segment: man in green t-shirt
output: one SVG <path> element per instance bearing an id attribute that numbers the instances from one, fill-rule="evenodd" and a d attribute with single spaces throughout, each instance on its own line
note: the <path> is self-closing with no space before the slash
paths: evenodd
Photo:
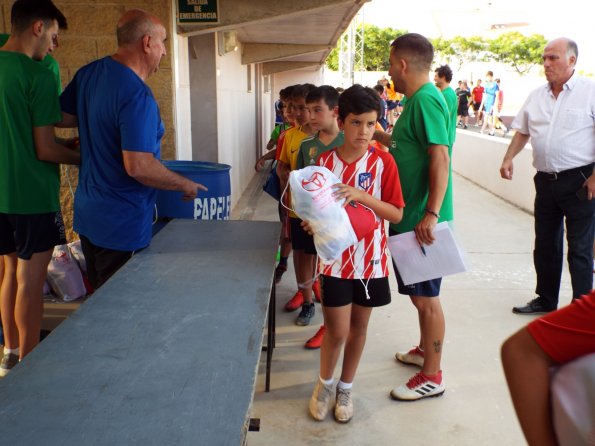
<path id="1" fill-rule="evenodd" d="M 62 93 L 62 86 L 59 65 L 55 58 L 49 54 L 48 54 L 41 60 L 41 64 L 49 69 L 53 73 L 55 78 L 58 95 Z M 9 34 L 0 34 L 0 48 L 8 41 Z"/>
<path id="2" fill-rule="evenodd" d="M 66 19 L 50 0 L 16 0 L 11 9 L 11 35 L 0 49 L 0 253 L 5 270 L 0 296 L 5 343 L 4 353 L 0 365 L 0 377 L 5 376 L 15 364 L 32 350 L 38 344 L 43 310 L 42 289 L 53 247 L 64 242 L 64 230 L 60 213 L 59 192 L 60 176 L 58 163 L 79 164 L 81 155 L 55 142 L 54 124 L 62 120 L 54 74 L 40 63 L 57 45 L 59 28 L 66 28 Z"/>
<path id="3" fill-rule="evenodd" d="M 391 45 L 389 74 L 394 82 L 396 90 L 406 95 L 407 101 L 400 116 L 395 125 L 391 136 L 379 131 L 375 131 L 375 139 L 385 145 L 390 145 L 390 151 L 398 165 L 405 205 L 402 222 L 390 226 L 390 235 L 414 231 L 421 247 L 432 244 L 434 240 L 433 231 L 438 222 L 453 220 L 452 194 L 449 188 L 451 139 L 448 132 L 450 127 L 449 110 L 444 97 L 428 77 L 434 56 L 432 44 L 423 36 L 411 33 L 399 37 Z M 440 363 L 445 330 L 445 321 L 439 297 L 441 278 L 405 286 L 395 268 L 400 294 L 408 295 L 418 312 L 420 325 L 420 344 L 407 352 L 398 352 L 395 356 L 398 361 L 419 366 L 423 369 L 406 383 L 391 390 L 392 398 L 399 400 L 412 400 L 441 395 L 445 390 Z"/>

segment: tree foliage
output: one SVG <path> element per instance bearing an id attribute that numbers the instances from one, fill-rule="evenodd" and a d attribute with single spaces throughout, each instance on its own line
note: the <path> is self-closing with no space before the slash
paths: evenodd
<path id="1" fill-rule="evenodd" d="M 478 61 L 487 62 L 494 61 L 503 63 L 510 66 L 521 75 L 527 74 L 533 66 L 541 63 L 542 52 L 547 42 L 544 36 L 540 34 L 525 36 L 517 31 L 502 34 L 495 38 L 491 39 L 478 36 L 468 37 L 457 36 L 451 39 L 440 37 L 431 40 L 435 50 L 435 60 L 439 63 L 448 63 L 455 71 L 459 71 L 466 63 Z M 366 71 L 387 71 L 389 67 L 390 44 L 393 40 L 408 31 L 389 28 L 380 28 L 374 25 L 365 24 L 364 29 L 364 66 Z M 328 68 L 335 71 L 339 69 L 339 45 L 331 51 L 326 63 Z"/>
<path id="2" fill-rule="evenodd" d="M 491 60 L 504 63 L 515 69 L 515 71 L 521 75 L 527 74 L 533 66 L 540 64 L 542 61 L 542 53 L 547 41 L 543 35 L 539 34 L 534 34 L 530 36 L 525 36 L 518 32 L 511 32 L 501 35 L 489 42 L 488 50 Z"/>
<path id="3" fill-rule="evenodd" d="M 380 28 L 377 26 L 369 24 L 365 24 L 363 33 L 364 37 L 364 71 L 387 71 L 389 67 L 389 62 L 390 44 L 400 35 L 407 33 L 405 30 L 398 30 L 391 28 Z M 339 69 L 339 60 L 340 42 L 331 52 L 326 60 L 326 64 L 329 69 L 336 71 Z"/>
<path id="4" fill-rule="evenodd" d="M 487 55 L 488 42 L 483 38 L 478 36 L 466 37 L 457 36 L 452 39 L 439 38 L 431 39 L 435 52 L 435 61 L 442 63 L 448 63 L 455 71 L 459 71 L 465 63 L 478 61 L 482 61 Z"/>

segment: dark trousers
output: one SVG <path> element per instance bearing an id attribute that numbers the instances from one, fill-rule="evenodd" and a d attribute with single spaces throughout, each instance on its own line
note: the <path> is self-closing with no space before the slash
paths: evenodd
<path id="1" fill-rule="evenodd" d="M 120 251 L 99 247 L 93 244 L 89 239 L 80 234 L 81 245 L 87 266 L 87 273 L 90 285 L 96 290 L 104 283 L 134 255 L 135 251 Z"/>
<path id="2" fill-rule="evenodd" d="M 573 299 L 590 292 L 593 286 L 593 256 L 595 200 L 580 200 L 576 194 L 586 180 L 593 172 L 593 164 L 579 168 L 571 169 L 557 174 L 537 173 L 534 178 L 536 194 L 534 210 L 535 224 L 535 237 L 534 262 L 537 278 L 536 294 L 542 298 L 544 305 L 552 309 L 557 308 L 563 263 L 563 244 L 564 220 L 566 224 L 568 252 L 567 257 L 571 279 L 573 294 Z"/>

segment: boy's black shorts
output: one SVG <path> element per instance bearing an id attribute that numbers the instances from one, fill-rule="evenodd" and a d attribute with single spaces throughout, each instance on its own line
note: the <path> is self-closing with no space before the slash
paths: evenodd
<path id="1" fill-rule="evenodd" d="M 321 275 L 320 280 L 322 304 L 327 307 L 339 307 L 351 304 L 355 304 L 366 307 L 378 307 L 386 305 L 391 302 L 391 297 L 388 277 L 358 280 L 360 279 L 343 279 L 325 275 Z M 365 287 L 366 282 L 370 299 L 367 299 Z"/>
<path id="2" fill-rule="evenodd" d="M 307 254 L 316 255 L 317 253 L 314 243 L 313 237 L 304 230 L 301 226 L 302 219 L 290 217 L 291 232 L 291 236 L 292 248 L 295 250 L 303 250 Z"/>
<path id="3" fill-rule="evenodd" d="M 33 254 L 47 251 L 52 249 L 57 245 L 65 244 L 66 242 L 64 226 L 61 212 L 50 212 L 52 213 L 32 214 L 14 214 L 0 213 L 0 255 L 6 255 L 16 252 L 18 258 L 25 260 L 30 260 Z"/>

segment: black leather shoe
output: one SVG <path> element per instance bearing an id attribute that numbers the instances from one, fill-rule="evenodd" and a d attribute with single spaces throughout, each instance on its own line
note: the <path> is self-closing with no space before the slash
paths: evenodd
<path id="1" fill-rule="evenodd" d="M 545 314 L 553 311 L 557 308 L 552 308 L 546 307 L 540 297 L 538 297 L 527 303 L 525 306 L 513 307 L 512 312 L 516 314 L 530 315 L 541 314 Z"/>

